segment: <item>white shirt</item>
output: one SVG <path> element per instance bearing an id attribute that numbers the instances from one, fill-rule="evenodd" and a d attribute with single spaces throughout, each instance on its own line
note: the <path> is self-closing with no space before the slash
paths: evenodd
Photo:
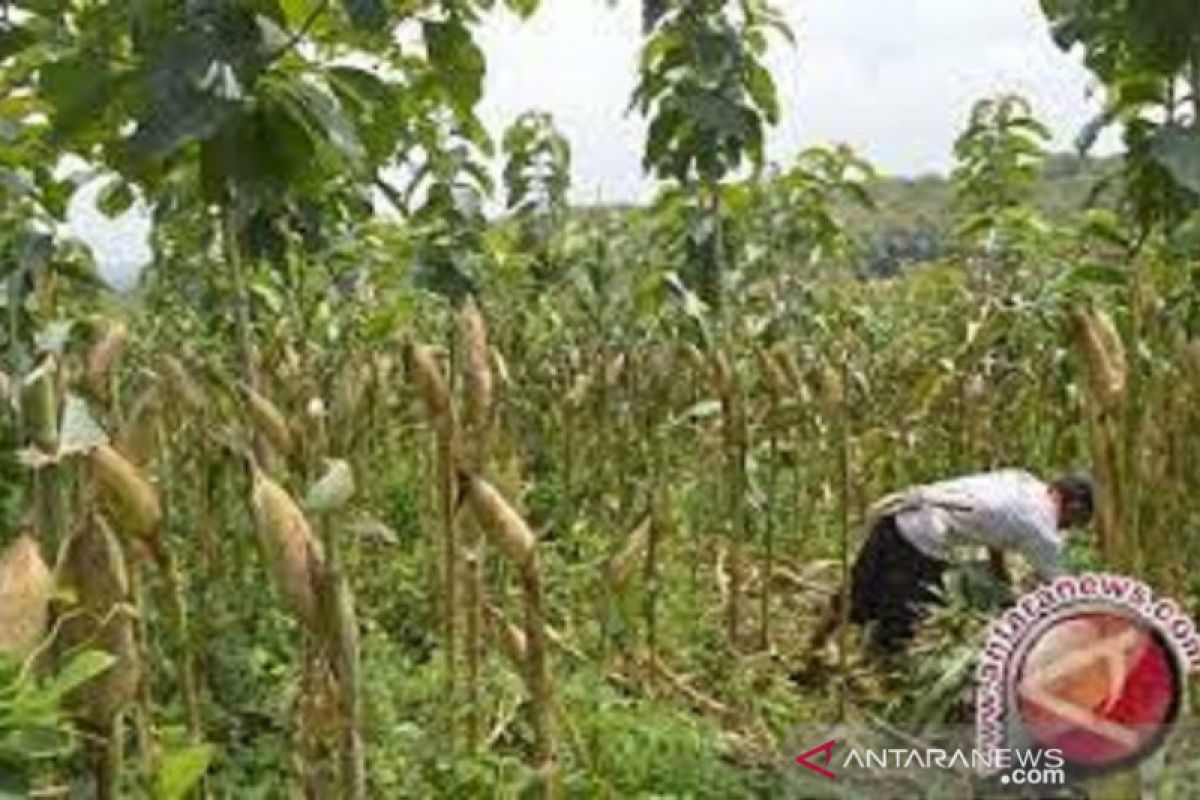
<path id="1" fill-rule="evenodd" d="M 1015 550 L 1027 559 L 1043 581 L 1061 574 L 1059 562 L 1064 543 L 1057 526 L 1057 511 L 1046 484 L 1027 472 L 1010 469 L 963 477 L 913 488 L 885 497 L 872 508 L 873 516 L 893 514 L 900 533 L 924 555 L 948 561 L 951 549 L 963 545 L 980 545 L 1002 550 Z"/>

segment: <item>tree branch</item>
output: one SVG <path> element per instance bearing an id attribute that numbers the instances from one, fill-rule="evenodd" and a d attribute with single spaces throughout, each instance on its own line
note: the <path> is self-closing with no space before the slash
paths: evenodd
<path id="1" fill-rule="evenodd" d="M 305 38 L 322 15 L 328 10 L 330 0 L 320 0 L 296 30 L 292 33 L 284 44 L 268 57 L 267 64 L 274 63 L 296 47 Z"/>

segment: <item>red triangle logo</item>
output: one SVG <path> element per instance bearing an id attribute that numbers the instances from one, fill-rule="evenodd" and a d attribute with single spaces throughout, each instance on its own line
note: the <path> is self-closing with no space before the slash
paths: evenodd
<path id="1" fill-rule="evenodd" d="M 830 764 L 832 757 L 832 748 L 836 744 L 836 740 L 830 740 L 825 743 L 806 752 L 796 757 L 797 763 L 826 777 L 831 780 L 835 780 L 835 774 L 831 771 L 825 768 Z M 824 756 L 822 763 L 824 766 L 813 763 L 809 758 L 817 754 L 823 754 Z"/>

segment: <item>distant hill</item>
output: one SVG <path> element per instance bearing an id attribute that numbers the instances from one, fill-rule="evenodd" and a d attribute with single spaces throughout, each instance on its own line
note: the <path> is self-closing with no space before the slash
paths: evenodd
<path id="1" fill-rule="evenodd" d="M 878 275 L 893 274 L 907 264 L 933 260 L 943 255 L 948 245 L 953 224 L 954 200 L 953 188 L 947 176 L 931 174 L 917 177 L 886 177 L 879 180 L 870 188 L 877 205 L 873 211 L 847 207 L 844 212 L 851 228 L 867 246 L 863 272 Z M 1089 205 L 1096 185 L 1119 170 L 1120 160 L 1116 157 L 1098 159 L 1064 153 L 1049 155 L 1044 166 L 1042 176 L 1034 193 L 1034 203 L 1049 219 L 1064 220 L 1077 215 Z"/>

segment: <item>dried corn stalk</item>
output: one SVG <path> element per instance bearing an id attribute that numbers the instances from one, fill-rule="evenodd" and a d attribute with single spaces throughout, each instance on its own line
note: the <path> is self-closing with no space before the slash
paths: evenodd
<path id="1" fill-rule="evenodd" d="M 703 375 L 706 370 L 706 361 L 704 356 L 700 349 L 694 344 L 687 342 L 682 345 L 679 350 L 680 356 L 696 374 Z"/>
<path id="2" fill-rule="evenodd" d="M 200 385 L 188 372 L 180 361 L 173 356 L 165 355 L 160 358 L 158 363 L 161 379 L 165 384 L 172 398 L 179 400 L 183 406 L 192 411 L 204 410 L 206 403 L 204 392 Z"/>
<path id="3" fill-rule="evenodd" d="M 254 469 L 252 500 L 260 541 L 270 576 L 278 591 L 298 619 L 311 630 L 316 631 L 320 626 L 320 615 L 316 581 L 323 561 L 323 555 L 320 543 L 314 536 L 308 522 L 300 508 L 289 494 L 260 470 Z"/>
<path id="4" fill-rule="evenodd" d="M 141 674 L 141 669 L 134 636 L 133 612 L 129 596 L 129 583 L 124 557 L 118 541 L 101 517 L 93 512 L 66 541 L 55 570 L 59 594 L 73 599 L 73 603 L 62 609 L 58 643 L 67 650 L 99 649 L 115 657 L 116 661 L 111 668 L 73 693 L 68 701 L 85 720 L 97 730 L 107 731 L 115 715 L 135 697 Z"/>
<path id="5" fill-rule="evenodd" d="M 630 534 L 621 550 L 612 556 L 606 566 L 606 575 L 610 589 L 618 593 L 624 590 L 647 553 L 652 522 L 652 515 L 646 515 Z"/>
<path id="6" fill-rule="evenodd" d="M 791 388 L 786 374 L 783 370 L 771 351 L 761 349 L 756 351 L 756 356 L 762 377 L 773 400 L 777 403 L 783 400 L 791 394 Z"/>
<path id="7" fill-rule="evenodd" d="M 535 765 L 545 772 L 548 794 L 552 794 L 556 747 L 554 724 L 554 692 L 549 663 L 547 623 L 545 618 L 544 597 L 534 535 L 522 518 L 493 487 L 477 476 L 460 475 L 466 502 L 490 540 L 517 569 L 524 603 L 524 655 L 521 672 L 530 697 L 531 722 L 534 732 L 534 751 Z M 511 642 L 515 655 L 518 651 L 514 637 Z"/>
<path id="8" fill-rule="evenodd" d="M 41 555 L 37 541 L 31 535 L 22 533 L 0 556 L 0 651 L 18 659 L 24 659 L 35 649 L 44 636 L 47 628 L 50 601 L 53 591 L 53 578 Z"/>
<path id="9" fill-rule="evenodd" d="M 508 388 L 511 384 L 511 374 L 507 362 L 497 348 L 493 347 L 490 350 L 490 363 L 491 369 L 495 377 L 495 383 L 502 389 Z"/>
<path id="10" fill-rule="evenodd" d="M 1128 367 L 1123 344 L 1112 320 L 1105 312 L 1092 309 L 1077 307 L 1071 311 L 1072 335 L 1086 365 L 1085 372 L 1091 394 L 1104 410 L 1112 410 L 1118 407 L 1124 398 L 1128 375 Z"/>
<path id="11" fill-rule="evenodd" d="M 824 364 L 817 374 L 818 395 L 826 409 L 827 413 L 836 414 L 844 402 L 845 390 L 840 372 L 830 364 Z"/>
<path id="12" fill-rule="evenodd" d="M 1183 346 L 1183 353 L 1184 361 L 1190 373 L 1192 383 L 1195 387 L 1200 388 L 1200 339 L 1186 341 Z"/>
<path id="13" fill-rule="evenodd" d="M 615 387 L 620 380 L 625 371 L 627 364 L 627 358 L 625 352 L 618 352 L 611 357 L 604 366 L 604 384 L 609 387 Z"/>
<path id="14" fill-rule="evenodd" d="M 710 372 L 713 385 L 723 402 L 732 403 L 736 395 L 736 389 L 735 376 L 730 362 L 725 352 L 718 350 L 713 353 L 710 362 Z"/>
<path id="15" fill-rule="evenodd" d="M 527 653 L 527 643 L 526 636 L 523 630 L 514 624 L 496 607 L 489 605 L 485 609 L 496 636 L 501 651 L 508 660 L 520 671 L 525 668 Z"/>
<path id="16" fill-rule="evenodd" d="M 444 432 L 453 431 L 453 412 L 449 387 L 443 370 L 433 349 L 427 346 L 416 345 L 410 348 L 408 356 L 411 374 L 427 415 L 433 424 Z"/>

